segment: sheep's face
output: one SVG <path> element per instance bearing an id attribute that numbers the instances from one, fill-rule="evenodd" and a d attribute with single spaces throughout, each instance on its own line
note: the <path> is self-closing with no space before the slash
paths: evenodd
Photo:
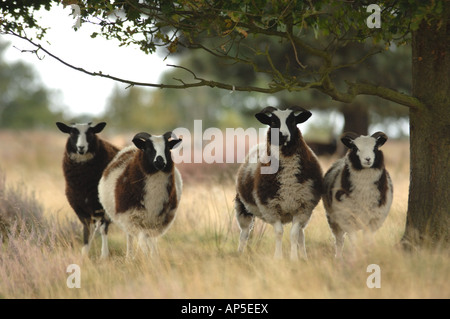
<path id="1" fill-rule="evenodd" d="M 165 171 L 171 170 L 173 163 L 170 152 L 170 150 L 178 146 L 182 140 L 177 138 L 172 132 L 168 132 L 161 136 L 153 136 L 147 133 L 143 132 L 135 135 L 133 142 L 137 148 L 143 151 L 144 164 L 143 162 L 144 169 L 148 172 Z"/>
<path id="2" fill-rule="evenodd" d="M 278 130 L 279 134 L 279 144 L 274 142 L 276 141 L 271 141 L 271 144 L 276 145 L 282 145 L 286 146 L 290 141 L 296 138 L 299 132 L 297 125 L 306 121 L 311 116 L 310 112 L 298 106 L 294 106 L 285 110 L 280 110 L 276 108 L 272 107 L 267 107 L 260 112 L 255 115 L 255 116 L 261 123 L 269 125 L 271 130 Z"/>
<path id="3" fill-rule="evenodd" d="M 375 133 L 371 136 L 359 136 L 355 133 L 349 132 L 351 133 L 346 133 L 342 136 L 341 140 L 345 146 L 346 146 L 350 149 L 349 158 L 354 168 L 358 169 L 379 167 L 382 160 L 382 154 L 378 148 L 382 146 L 386 141 L 387 137 L 384 133 L 380 132 Z"/>
<path id="4" fill-rule="evenodd" d="M 83 155 L 94 152 L 96 145 L 96 138 L 95 134 L 99 133 L 103 130 L 106 125 L 105 121 L 100 123 L 95 126 L 91 126 L 91 123 L 83 124 L 73 124 L 70 126 L 60 122 L 55 123 L 61 131 L 70 135 L 68 142 L 68 152 Z"/>

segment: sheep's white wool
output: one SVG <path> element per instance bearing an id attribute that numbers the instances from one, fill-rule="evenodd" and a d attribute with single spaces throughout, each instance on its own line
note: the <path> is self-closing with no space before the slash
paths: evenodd
<path id="1" fill-rule="evenodd" d="M 99 199 L 103 207 L 108 215 L 114 220 L 116 216 L 116 212 L 115 189 L 116 185 L 119 178 L 123 173 L 128 163 L 128 160 L 121 165 L 110 171 L 106 177 L 104 174 L 100 180 L 98 188 L 99 192 Z M 119 151 L 113 159 L 110 164 L 116 162 L 119 157 L 123 154 L 132 150 L 137 151 L 137 148 L 133 145 L 131 145 L 126 147 Z"/>
<path id="2" fill-rule="evenodd" d="M 306 253 L 303 230 L 306 226 L 314 208 L 320 199 L 322 172 L 315 156 L 306 145 L 308 155 L 303 158 L 304 152 L 299 149 L 283 149 L 292 138 L 291 132 L 298 129 L 295 120 L 288 122 L 288 118 L 296 111 L 290 110 L 271 110 L 270 113 L 263 113 L 270 117 L 277 117 L 280 125 L 279 132 L 287 139 L 283 147 L 274 142 L 273 136 L 268 136 L 271 157 L 267 153 L 267 144 L 263 143 L 251 148 L 245 162 L 240 168 L 236 180 L 237 188 L 237 193 L 235 206 L 237 218 L 241 232 L 238 251 L 242 252 L 247 242 L 253 224 L 253 220 L 255 216 L 272 225 L 276 234 L 275 258 L 282 258 L 282 246 L 283 224 L 292 222 L 291 235 L 291 260 L 298 260 L 298 249 L 306 259 Z M 277 164 L 277 171 L 265 175 L 262 171 L 263 165 L 275 160 Z M 275 124 L 270 124 L 272 133 L 278 129 Z M 294 147 L 303 147 L 304 143 L 296 143 Z M 278 131 L 274 137 L 278 139 Z M 268 124 L 264 118 L 263 123 Z M 303 167 L 308 167 L 306 171 Z M 302 139 L 301 135 L 297 138 Z"/>
<path id="3" fill-rule="evenodd" d="M 163 158 L 164 164 L 167 164 L 167 160 L 165 154 L 165 141 L 163 136 L 151 136 L 150 138 L 151 142 L 152 140 L 153 146 L 156 152 L 155 159 L 159 156 L 160 156 Z"/>
<path id="4" fill-rule="evenodd" d="M 373 166 L 377 149 L 375 138 L 370 136 L 360 136 L 351 141 L 357 149 L 356 153 L 363 169 L 355 169 L 350 160 L 350 155 L 353 150 L 344 157 L 335 162 L 325 175 L 324 182 L 324 193 L 323 197 L 328 221 L 336 240 L 335 245 L 337 258 L 342 257 L 345 232 L 351 234 L 361 230 L 367 230 L 374 232 L 381 227 L 389 212 L 393 197 L 393 185 L 389 174 L 385 168 L 383 162 L 374 169 Z"/>
<path id="5" fill-rule="evenodd" d="M 135 154 L 138 150 L 134 145 L 130 145 L 119 152 L 109 165 L 116 165 L 113 169 L 109 169 L 108 174 L 102 177 L 99 184 L 99 197 L 104 207 L 106 212 L 117 225 L 129 236 L 136 236 L 140 238 L 139 245 L 146 253 L 146 243 L 152 237 L 157 237 L 162 235 L 168 229 L 174 218 L 167 225 L 166 215 L 174 213 L 176 208 L 166 212 L 168 206 L 166 206 L 169 201 L 169 195 L 168 188 L 172 173 L 168 173 L 161 171 L 145 176 L 144 185 L 142 191 L 142 199 L 140 203 L 125 211 L 117 213 L 116 208 L 116 188 L 119 179 L 125 182 L 127 178 L 123 176 L 128 165 L 134 165 L 133 161 Z M 166 145 L 163 136 L 154 136 L 150 138 L 156 153 L 155 158 L 159 156 L 163 157 L 165 164 L 167 161 L 165 154 L 165 149 Z M 181 199 L 182 183 L 181 175 L 176 167 L 173 170 L 177 203 Z M 125 161 L 122 155 L 131 151 L 134 152 L 129 155 Z M 131 251 L 130 244 L 127 249 L 127 256 L 129 256 Z M 119 165 L 115 164 L 119 159 L 124 162 Z"/>
<path id="6" fill-rule="evenodd" d="M 89 124 L 75 124 L 73 127 L 77 129 L 79 132 L 78 138 L 77 139 L 76 146 L 78 151 L 81 149 L 79 148 L 84 148 L 84 152 L 86 152 L 87 151 L 89 146 L 87 141 L 86 134 L 90 126 Z"/>
<path id="7" fill-rule="evenodd" d="M 272 116 L 274 116 L 274 115 L 278 117 L 280 121 L 280 131 L 282 135 L 287 137 L 287 140 L 285 141 L 289 142 L 291 138 L 291 135 L 289 129 L 287 125 L 286 120 L 292 112 L 291 110 L 278 110 L 274 111 Z"/>
<path id="8" fill-rule="evenodd" d="M 335 171 L 338 175 L 332 188 L 332 205 L 328 210 L 331 214 L 330 220 L 338 224 L 346 232 L 354 232 L 361 229 L 369 229 L 367 228 L 378 229 L 382 225 L 388 214 L 392 201 L 392 183 L 388 173 L 387 180 L 388 185 L 385 205 L 379 206 L 380 193 L 375 182 L 379 180 L 383 172 L 381 169 L 364 169 L 357 171 L 352 169 L 349 180 L 352 186 L 350 195 L 342 195 L 339 202 L 336 198 L 336 194 L 341 188 L 340 182 L 344 166 L 348 160 L 344 159 L 340 159 Z M 325 180 L 325 184 L 329 183 L 334 174 Z"/>
<path id="9" fill-rule="evenodd" d="M 358 149 L 357 154 L 360 160 L 362 167 L 366 168 L 370 168 L 373 164 L 375 159 L 375 151 L 374 153 L 376 141 L 374 137 L 368 136 L 361 136 L 357 138 L 353 140 L 353 142 L 357 148 Z"/>

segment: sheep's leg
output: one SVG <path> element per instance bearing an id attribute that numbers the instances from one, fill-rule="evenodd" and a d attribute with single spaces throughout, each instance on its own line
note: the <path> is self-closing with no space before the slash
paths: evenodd
<path id="1" fill-rule="evenodd" d="M 304 227 L 300 226 L 299 232 L 298 243 L 298 247 L 301 253 L 301 257 L 305 260 L 307 260 L 308 259 L 306 249 L 305 242 Z"/>
<path id="2" fill-rule="evenodd" d="M 240 228 L 240 234 L 238 252 L 242 253 L 247 244 L 250 233 L 253 227 L 254 221 L 254 215 L 247 211 L 244 205 L 240 200 L 238 195 L 235 200 L 236 217 L 238 224 Z"/>
<path id="3" fill-rule="evenodd" d="M 111 220 L 105 214 L 105 212 L 101 206 L 99 208 L 95 210 L 93 215 L 93 219 L 95 226 L 94 234 L 97 230 L 100 232 L 102 240 L 101 253 L 101 259 L 104 259 L 108 257 L 109 253 L 108 243 L 107 236 L 108 229 L 111 222 Z"/>
<path id="4" fill-rule="evenodd" d="M 343 250 L 344 244 L 344 240 L 345 232 L 337 223 L 331 222 L 329 218 L 328 217 L 328 221 L 334 237 L 335 239 L 335 258 L 337 259 L 341 259 L 342 257 Z"/>
<path id="5" fill-rule="evenodd" d="M 282 247 L 283 227 L 283 223 L 282 225 L 281 221 L 276 221 L 273 225 L 275 233 L 276 243 L 274 257 L 276 259 L 282 259 Z"/>
<path id="6" fill-rule="evenodd" d="M 296 262 L 299 258 L 298 255 L 298 251 L 300 249 L 301 257 L 306 260 L 307 256 L 305 244 L 304 228 L 307 223 L 302 216 L 294 216 L 290 235 L 291 243 L 291 260 Z"/>
<path id="7" fill-rule="evenodd" d="M 131 258 L 133 254 L 133 237 L 129 234 L 127 232 L 126 237 L 127 241 L 126 256 L 127 259 Z"/>
<path id="8" fill-rule="evenodd" d="M 147 256 L 149 252 L 149 248 L 147 242 L 147 236 L 142 232 L 140 232 L 138 236 L 138 244 L 143 253 Z"/>
<path id="9" fill-rule="evenodd" d="M 353 232 L 348 232 L 347 235 L 349 246 L 349 253 L 347 257 L 346 258 L 347 261 L 352 263 L 356 261 L 357 257 L 360 255 L 361 251 L 361 247 L 358 243 L 357 238 L 357 232 L 355 231 L 351 231 Z"/>
<path id="10" fill-rule="evenodd" d="M 83 242 L 84 244 L 82 248 L 82 256 L 88 256 L 90 248 L 95 232 L 95 225 L 91 222 L 93 221 L 86 221 L 83 225 Z"/>
<path id="11" fill-rule="evenodd" d="M 148 237 L 147 240 L 147 244 L 149 248 L 151 257 L 152 256 L 158 256 L 159 254 L 158 248 L 157 246 L 157 242 L 158 238 L 156 237 Z"/>
<path id="12" fill-rule="evenodd" d="M 291 249 L 291 253 L 290 257 L 292 261 L 298 261 L 298 250 L 300 237 L 300 233 L 301 231 L 303 236 L 303 229 L 301 229 L 299 221 L 298 221 L 294 219 L 292 225 L 291 231 L 290 233 Z"/>
<path id="13" fill-rule="evenodd" d="M 339 232 L 334 234 L 335 238 L 335 258 L 337 259 L 341 259 L 343 254 L 344 241 L 344 237 L 345 233 L 342 231 Z"/>
<path id="14" fill-rule="evenodd" d="M 101 236 L 102 240 L 101 255 L 101 259 L 104 259 L 108 257 L 109 255 L 109 251 L 107 235 L 109 223 L 105 220 L 104 219 L 101 223 L 100 227 L 99 225 L 99 229 Z"/>

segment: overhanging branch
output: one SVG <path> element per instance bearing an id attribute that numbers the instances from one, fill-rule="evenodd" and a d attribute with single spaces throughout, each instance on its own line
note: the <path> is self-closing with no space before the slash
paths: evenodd
<path id="1" fill-rule="evenodd" d="M 325 76 L 322 81 L 322 86 L 316 88 L 331 97 L 335 100 L 346 103 L 350 103 L 359 95 L 369 95 L 376 96 L 412 108 L 421 108 L 424 106 L 422 102 L 416 98 L 392 89 L 368 83 L 362 83 L 346 82 L 348 87 L 347 92 L 341 92 L 336 88 L 328 76 Z"/>
<path id="2" fill-rule="evenodd" d="M 159 88 L 182 89 L 207 86 L 213 88 L 218 88 L 231 91 L 258 92 L 271 94 L 285 90 L 296 91 L 303 91 L 310 88 L 314 88 L 330 96 L 332 99 L 346 103 L 350 103 L 359 95 L 368 95 L 377 96 L 387 100 L 395 102 L 408 107 L 417 108 L 421 108 L 425 105 L 416 98 L 400 92 L 388 88 L 367 83 L 361 83 L 347 82 L 348 88 L 347 92 L 339 91 L 332 82 L 327 72 L 321 80 L 314 82 L 302 82 L 298 80 L 288 83 L 280 84 L 272 83 L 269 87 L 241 86 L 200 78 L 193 71 L 181 66 L 169 65 L 168 66 L 182 69 L 190 73 L 196 82 L 188 83 L 178 80 L 182 84 L 171 84 L 140 82 L 121 78 L 100 72 L 93 72 L 73 65 L 56 56 L 40 45 L 25 36 L 10 31 L 6 34 L 12 35 L 27 41 L 37 49 L 33 50 L 20 50 L 23 52 L 35 53 L 40 58 L 37 52 L 42 51 L 67 67 L 92 76 L 96 76 L 106 78 L 133 86 L 138 86 Z M 323 57 L 326 64 L 330 62 L 329 57 L 326 53 Z M 302 46 L 298 41 L 294 41 L 299 45 Z"/>
<path id="3" fill-rule="evenodd" d="M 206 86 L 214 88 L 214 87 L 226 90 L 233 91 L 259 92 L 262 93 L 275 93 L 283 90 L 283 87 L 274 86 L 267 88 L 248 86 L 238 86 L 201 78 L 195 75 L 195 73 L 184 67 L 168 64 L 168 66 L 185 70 L 192 74 L 194 78 L 197 82 L 193 83 L 186 83 L 182 82 L 180 85 L 153 83 L 133 81 L 102 73 L 101 71 L 97 72 L 89 71 L 81 67 L 75 66 L 63 60 L 32 40 L 13 32 L 7 33 L 27 41 L 37 48 L 34 50 L 19 50 L 22 52 L 26 52 L 36 54 L 40 51 L 42 51 L 59 62 L 68 67 L 75 70 L 92 76 L 96 76 L 113 80 L 119 82 L 127 84 L 130 86 L 136 86 L 151 87 L 165 89 L 183 89 Z"/>

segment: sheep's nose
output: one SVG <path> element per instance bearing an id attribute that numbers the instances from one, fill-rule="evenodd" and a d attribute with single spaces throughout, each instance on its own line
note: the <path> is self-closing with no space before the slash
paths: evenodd
<path id="1" fill-rule="evenodd" d="M 78 147 L 78 151 L 80 154 L 84 154 L 84 151 L 85 147 L 84 146 L 80 146 Z"/>
<path id="2" fill-rule="evenodd" d="M 165 167 L 165 163 L 163 158 L 161 156 L 157 156 L 154 162 L 154 165 L 156 169 L 161 170 Z"/>
<path id="3" fill-rule="evenodd" d="M 279 135 L 279 145 L 281 145 L 285 144 L 288 140 L 288 136 L 281 133 Z"/>
<path id="4" fill-rule="evenodd" d="M 367 157 L 365 158 L 366 162 L 370 162 L 371 160 L 371 158 L 369 157 Z"/>

